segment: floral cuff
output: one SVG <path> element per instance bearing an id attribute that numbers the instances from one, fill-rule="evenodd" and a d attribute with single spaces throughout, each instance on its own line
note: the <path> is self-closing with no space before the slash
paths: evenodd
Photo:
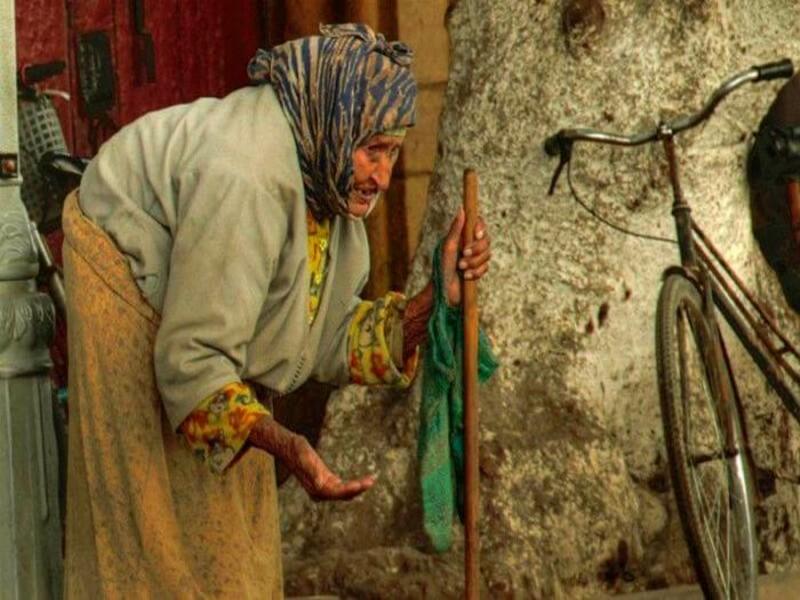
<path id="1" fill-rule="evenodd" d="M 205 399 L 200 404 L 181 424 L 179 429 L 187 441 L 192 452 L 207 465 L 212 472 L 220 474 L 231 464 L 244 445 L 253 426 L 264 416 L 271 414 L 257 399 L 252 389 L 246 384 L 233 381 Z"/>
<path id="2" fill-rule="evenodd" d="M 419 351 L 403 363 L 402 358 L 402 319 L 406 303 L 405 297 L 397 292 L 390 292 L 375 301 L 363 301 L 357 307 L 348 332 L 348 349 L 350 378 L 353 383 L 367 385 L 388 385 L 401 388 L 407 388 L 413 379 L 417 367 Z"/>

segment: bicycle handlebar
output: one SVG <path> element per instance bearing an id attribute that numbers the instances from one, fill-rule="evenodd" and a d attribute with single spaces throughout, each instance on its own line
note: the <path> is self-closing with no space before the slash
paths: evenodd
<path id="1" fill-rule="evenodd" d="M 548 193 L 552 194 L 563 166 L 570 160 L 573 141 L 585 141 L 624 146 L 636 146 L 655 141 L 691 128 L 710 117 L 720 102 L 729 94 L 746 83 L 791 77 L 794 71 L 793 63 L 789 58 L 784 60 L 752 67 L 727 79 L 716 89 L 698 112 L 682 116 L 660 124 L 654 129 L 630 135 L 585 128 L 563 129 L 545 139 L 544 150 L 549 156 L 560 156 L 560 163 L 555 173 Z"/>
<path id="2" fill-rule="evenodd" d="M 783 60 L 754 67 L 760 73 L 756 81 L 763 81 L 781 78 L 788 78 L 792 76 L 793 72 L 793 65 L 791 59 L 783 59 Z"/>

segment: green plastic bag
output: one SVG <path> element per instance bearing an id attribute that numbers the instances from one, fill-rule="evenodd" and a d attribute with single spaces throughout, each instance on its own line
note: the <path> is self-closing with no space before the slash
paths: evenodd
<path id="1" fill-rule="evenodd" d="M 452 525 L 457 511 L 463 523 L 464 487 L 464 444 L 462 383 L 464 342 L 461 307 L 451 307 L 447 305 L 441 263 L 442 241 L 437 246 L 433 256 L 434 305 L 428 324 L 428 341 L 423 362 L 422 394 L 418 448 L 422 497 L 424 529 L 436 551 L 443 552 L 452 546 Z M 484 332 L 479 330 L 478 369 L 478 381 L 483 383 L 493 374 L 498 365 Z"/>

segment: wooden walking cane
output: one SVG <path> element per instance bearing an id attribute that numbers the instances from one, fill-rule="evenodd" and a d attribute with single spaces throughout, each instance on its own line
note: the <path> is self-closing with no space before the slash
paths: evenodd
<path id="1" fill-rule="evenodd" d="M 477 356 L 478 352 L 478 327 L 477 282 L 473 280 L 462 279 L 462 292 L 464 341 L 463 381 L 465 460 L 465 596 L 466 600 L 477 600 L 480 596 L 478 515 L 479 503 L 479 468 Z M 478 180 L 476 172 L 466 168 L 463 179 L 463 200 L 465 213 L 464 240 L 465 246 L 473 241 L 474 231 L 478 216 L 477 201 L 478 193 Z"/>

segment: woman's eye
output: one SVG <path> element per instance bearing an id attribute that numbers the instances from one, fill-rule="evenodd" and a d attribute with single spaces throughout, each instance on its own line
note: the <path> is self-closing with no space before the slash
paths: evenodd
<path id="1" fill-rule="evenodd" d="M 380 144 L 382 145 L 368 146 L 365 147 L 368 159 L 373 162 L 377 162 L 386 156 L 390 161 L 395 162 L 399 156 L 400 148 L 394 145 L 390 146 Z"/>

